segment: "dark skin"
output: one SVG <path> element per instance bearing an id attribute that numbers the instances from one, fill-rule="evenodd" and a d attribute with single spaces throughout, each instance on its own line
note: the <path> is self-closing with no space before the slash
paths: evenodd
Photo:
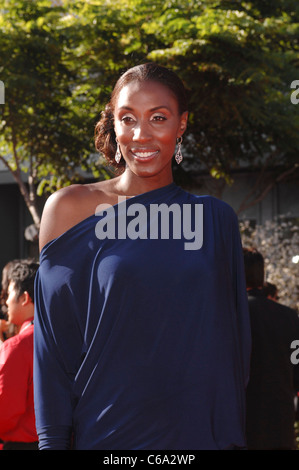
<path id="1" fill-rule="evenodd" d="M 134 82 L 122 88 L 116 100 L 114 113 L 115 131 L 122 155 L 126 162 L 126 168 L 122 175 L 106 181 L 83 185 L 74 185 L 62 189 L 51 195 L 46 204 L 43 213 L 40 231 L 40 250 L 49 242 L 80 222 L 95 213 L 96 207 L 101 204 L 117 205 L 119 196 L 131 197 L 162 187 L 173 182 L 171 164 L 176 144 L 176 139 L 182 136 L 187 126 L 188 113 L 179 114 L 177 99 L 169 89 L 160 83 L 150 81 L 142 83 Z"/>

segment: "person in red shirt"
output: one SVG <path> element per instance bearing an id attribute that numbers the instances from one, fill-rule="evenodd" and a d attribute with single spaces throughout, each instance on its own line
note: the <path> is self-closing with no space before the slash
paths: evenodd
<path id="1" fill-rule="evenodd" d="M 34 293 L 34 280 L 39 265 L 33 262 L 21 261 L 14 268 L 11 274 L 11 279 L 8 289 L 8 297 L 6 302 L 8 309 L 7 313 L 9 322 L 19 326 L 20 330 L 18 334 L 6 340 L 0 347 L 0 439 L 3 443 L 3 450 L 38 450 L 38 437 L 36 432 L 33 393 L 33 345 Z"/>

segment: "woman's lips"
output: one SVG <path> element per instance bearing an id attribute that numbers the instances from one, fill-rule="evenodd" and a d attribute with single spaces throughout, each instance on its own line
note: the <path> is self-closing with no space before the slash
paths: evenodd
<path id="1" fill-rule="evenodd" d="M 150 160 L 156 157 L 159 151 L 157 150 L 132 150 L 131 152 L 134 158 L 135 159 L 139 161 L 143 161 L 145 162 Z"/>

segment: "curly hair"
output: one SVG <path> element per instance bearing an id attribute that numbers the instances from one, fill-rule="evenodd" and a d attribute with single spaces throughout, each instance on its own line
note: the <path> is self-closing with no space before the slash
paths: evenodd
<path id="1" fill-rule="evenodd" d="M 122 88 L 128 84 L 134 82 L 154 81 L 163 84 L 173 93 L 177 100 L 180 115 L 188 109 L 187 98 L 187 94 L 184 86 L 181 80 L 172 70 L 154 63 L 146 63 L 128 69 L 118 80 L 111 95 L 110 101 L 106 106 L 104 110 L 101 114 L 101 118 L 95 126 L 95 146 L 98 151 L 104 155 L 108 163 L 119 168 L 124 168 L 125 164 L 123 158 L 118 165 L 114 159 L 117 147 L 114 126 L 114 114 L 115 104 Z"/>
<path id="2" fill-rule="evenodd" d="M 0 297 L 0 318 L 7 319 L 7 308 L 6 301 L 8 297 L 8 290 L 9 284 L 11 280 L 11 273 L 15 266 L 21 262 L 27 262 L 27 260 L 19 259 L 15 259 L 10 261 L 3 267 L 2 273 L 1 290 Z"/>
<path id="3" fill-rule="evenodd" d="M 34 304 L 34 286 L 35 278 L 37 271 L 39 267 L 39 264 L 34 262 L 20 261 L 13 268 L 10 274 L 10 281 L 14 283 L 14 287 L 18 298 L 25 292 L 28 292 L 29 296 Z"/>
<path id="4" fill-rule="evenodd" d="M 95 127 L 95 146 L 97 150 L 104 155 L 107 161 L 110 165 L 120 167 L 125 165 L 125 163 L 122 159 L 118 166 L 114 158 L 117 148 L 115 131 L 114 130 L 114 117 L 112 109 L 111 102 L 106 105 L 104 112 L 103 110 L 101 114 L 101 118 L 98 122 Z"/>

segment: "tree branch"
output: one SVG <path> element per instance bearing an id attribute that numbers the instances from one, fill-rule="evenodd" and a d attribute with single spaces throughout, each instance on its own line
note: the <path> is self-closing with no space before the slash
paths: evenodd
<path id="1" fill-rule="evenodd" d="M 274 186 L 276 184 L 282 181 L 299 168 L 299 164 L 295 164 L 293 167 L 285 171 L 278 176 L 269 183 L 260 193 L 260 194 L 247 204 L 246 203 L 250 197 L 254 194 L 265 172 L 265 166 L 258 177 L 253 189 L 248 194 L 244 199 L 240 205 L 238 210 L 235 212 L 238 214 L 243 211 L 253 206 L 263 200 Z"/>

